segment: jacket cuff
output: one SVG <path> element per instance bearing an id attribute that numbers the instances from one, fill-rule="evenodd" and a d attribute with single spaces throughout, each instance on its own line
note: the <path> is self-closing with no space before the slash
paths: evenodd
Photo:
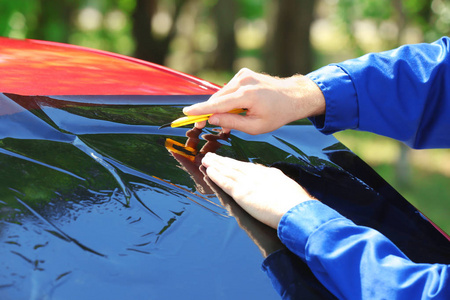
<path id="1" fill-rule="evenodd" d="M 326 104 L 326 111 L 325 115 L 318 116 L 309 118 L 319 131 L 326 134 L 331 134 L 338 131 L 348 129 L 357 129 L 359 124 L 358 104 L 356 90 L 350 77 L 343 69 L 336 65 L 330 65 L 321 68 L 306 75 L 307 77 L 315 82 L 321 90 L 325 98 Z"/>
<path id="2" fill-rule="evenodd" d="M 317 200 L 312 200 L 308 201 L 305 201 L 290 209 L 281 219 L 278 226 L 278 235 L 283 244 L 291 251 L 304 260 L 305 260 L 305 250 L 310 235 L 325 223 L 335 219 L 344 218 L 344 217 L 334 210 Z"/>

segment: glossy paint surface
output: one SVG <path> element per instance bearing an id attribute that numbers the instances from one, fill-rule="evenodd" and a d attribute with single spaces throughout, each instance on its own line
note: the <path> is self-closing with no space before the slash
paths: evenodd
<path id="1" fill-rule="evenodd" d="M 450 243 L 426 219 L 366 165 L 332 137 L 320 134 L 310 125 L 289 125 L 271 134 L 251 136 L 236 131 L 228 137 L 217 137 L 211 127 L 195 134 L 188 128 L 157 129 L 160 124 L 171 120 L 187 102 L 185 97 L 172 97 L 170 104 L 162 105 L 161 98 L 156 96 L 128 96 L 126 104 L 113 97 L 118 103 L 97 104 L 98 97 L 59 97 L 32 97 L 4 94 L 0 98 L 1 106 L 9 109 L 0 118 L 0 189 L 2 197 L 0 204 L 0 294 L 2 299 L 27 299 L 33 295 L 55 299 L 77 299 L 99 295 L 112 299 L 131 297 L 138 299 L 157 298 L 274 299 L 278 298 L 261 269 L 262 257 L 241 217 L 238 223 L 231 213 L 206 183 L 198 169 L 198 162 L 205 151 L 215 151 L 222 155 L 278 167 L 304 185 L 328 204 L 356 222 L 376 228 L 392 239 L 409 257 L 418 262 L 450 262 Z M 206 96 L 198 96 L 197 101 L 203 101 Z M 307 285 L 316 290 L 317 285 Z"/>
<path id="2" fill-rule="evenodd" d="M 111 299 L 185 298 L 234 299 L 241 298 L 276 299 L 276 295 L 260 267 L 262 258 L 257 248 L 213 195 L 196 186 L 191 178 L 165 146 L 166 136 L 183 142 L 186 129 L 158 131 L 161 118 L 169 120 L 167 115 L 152 117 L 165 111 L 181 113 L 179 107 L 154 106 L 150 95 L 144 104 L 142 98 L 128 105 L 90 105 L 60 101 L 54 98 L 1 95 L 0 100 L 2 107 L 9 107 L 9 112 L 0 117 L 1 194 L 0 211 L 0 299 L 48 298 L 53 299 L 84 299 L 95 296 Z M 23 109 L 33 103 L 35 108 Z M 184 97 L 180 97 L 179 104 L 183 104 Z"/>
<path id="3" fill-rule="evenodd" d="M 15 40 L 0 37 L 0 67 L 2 71 L 0 75 L 0 92 L 13 93 L 24 95 L 168 95 L 212 94 L 218 87 L 206 81 L 153 64 L 139 60 L 107 52 L 62 44 L 31 40 Z"/>

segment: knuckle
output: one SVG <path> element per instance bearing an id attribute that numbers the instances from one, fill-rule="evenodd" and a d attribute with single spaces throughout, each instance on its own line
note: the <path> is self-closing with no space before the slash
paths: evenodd
<path id="1" fill-rule="evenodd" d="M 254 86 L 250 85 L 246 85 L 241 87 L 240 92 L 241 92 L 243 96 L 248 97 L 257 93 L 257 89 Z"/>
<path id="2" fill-rule="evenodd" d="M 243 68 L 241 68 L 238 73 L 238 75 L 242 75 L 250 73 L 253 73 L 253 71 L 245 67 Z"/>
<path id="3" fill-rule="evenodd" d="M 239 74 L 238 79 L 239 84 L 244 85 L 248 85 L 255 84 L 259 82 L 259 77 L 258 79 L 257 73 L 254 72 L 249 69 L 242 69 Z"/>
<path id="4" fill-rule="evenodd" d="M 269 169 L 269 173 L 270 172 L 275 176 L 280 176 L 285 174 L 279 169 L 274 167 L 271 167 L 267 169 Z"/>

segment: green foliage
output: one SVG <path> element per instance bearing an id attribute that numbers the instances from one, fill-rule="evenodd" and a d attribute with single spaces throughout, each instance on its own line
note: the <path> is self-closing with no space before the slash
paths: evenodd
<path id="1" fill-rule="evenodd" d="M 136 0 L 117 0 L 113 1 L 103 0 L 90 1 L 86 0 L 77 1 L 71 0 L 50 1 L 46 0 L 20 0 L 14 1 L 0 0 L 0 35 L 15 38 L 29 38 L 71 43 L 120 53 L 132 56 L 134 48 L 131 33 L 131 15 L 136 4 Z"/>
<path id="2" fill-rule="evenodd" d="M 117 8 L 129 14 L 130 13 L 133 11 L 136 5 L 136 1 L 134 0 L 116 0 L 115 3 L 116 1 Z"/>
<path id="3" fill-rule="evenodd" d="M 265 9 L 270 1 L 266 0 L 239 0 L 237 2 L 239 3 L 240 9 L 241 16 L 248 19 L 255 19 L 263 17 L 265 12 Z"/>
<path id="4" fill-rule="evenodd" d="M 431 1 L 427 0 L 409 0 L 403 2 L 404 7 L 409 14 L 417 14 L 419 13 L 431 5 Z"/>
<path id="5" fill-rule="evenodd" d="M 392 1 L 388 0 L 372 0 L 368 1 L 362 1 L 362 16 L 366 18 L 372 18 L 377 20 L 378 21 L 389 19 L 392 15 L 393 14 Z"/>
<path id="6" fill-rule="evenodd" d="M 387 19 L 392 16 L 392 1 L 386 0 L 339 0 L 338 3 L 338 14 L 341 19 L 346 23 L 351 23 L 355 20 L 360 19 L 371 18 L 379 21 Z"/>
<path id="7" fill-rule="evenodd" d="M 36 27 L 36 18 L 35 16 L 36 12 L 40 10 L 40 6 L 37 1 L 33 1 L 21 0 L 13 1 L 1 0 L 0 3 L 0 36 L 19 37 L 17 38 L 25 37 L 30 28 Z"/>
<path id="8" fill-rule="evenodd" d="M 436 0 L 408 0 L 400 1 L 378 0 L 339 0 L 337 6 L 337 15 L 339 20 L 347 25 L 348 34 L 352 35 L 355 22 L 362 20 L 372 20 L 379 25 L 381 21 L 389 20 L 398 25 L 399 34 L 401 35 L 403 29 L 410 27 L 416 27 L 423 33 L 423 41 L 427 42 L 431 42 L 442 36 L 450 35 L 450 15 L 449 17 L 450 5 L 444 1 Z M 442 23 L 446 25 L 435 26 Z"/>

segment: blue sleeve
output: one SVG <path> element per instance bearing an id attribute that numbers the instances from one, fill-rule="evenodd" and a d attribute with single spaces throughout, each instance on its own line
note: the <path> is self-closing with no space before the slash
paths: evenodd
<path id="1" fill-rule="evenodd" d="M 287 248 L 304 260 L 321 283 L 340 299 L 450 299 L 450 266 L 441 264 L 417 264 L 408 259 L 393 243 L 377 231 L 367 227 L 358 226 L 332 209 L 318 201 L 312 200 L 300 204 L 293 208 L 281 218 L 278 229 L 278 235 Z"/>
<path id="2" fill-rule="evenodd" d="M 399 140 L 414 148 L 446 148 L 450 147 L 450 90 L 450 38 L 444 37 L 434 43 L 430 44 L 424 44 L 406 45 L 394 50 L 378 53 L 373 53 L 337 64 L 324 67 L 307 75 L 311 79 L 321 88 L 326 100 L 326 115 L 310 118 L 318 129 L 327 134 L 346 129 L 352 129 L 372 132 Z"/>

